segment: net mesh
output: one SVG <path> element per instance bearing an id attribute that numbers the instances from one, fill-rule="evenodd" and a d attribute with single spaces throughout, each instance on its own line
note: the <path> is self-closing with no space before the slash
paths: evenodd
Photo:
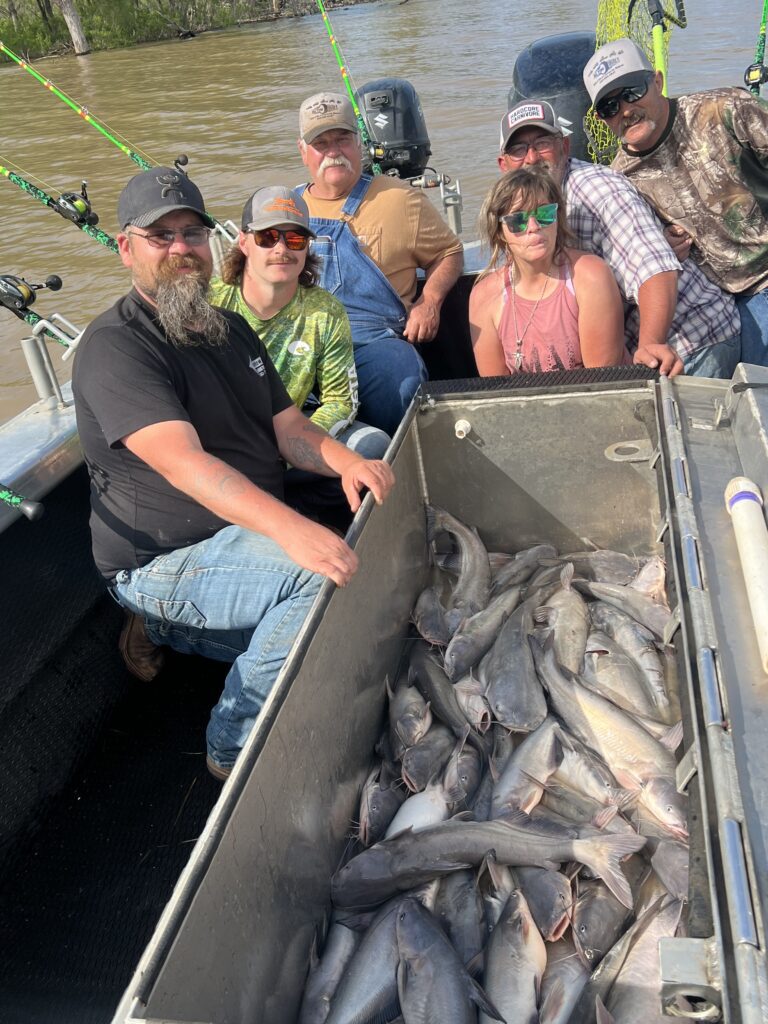
<path id="1" fill-rule="evenodd" d="M 672 29 L 674 25 L 684 28 L 687 23 L 684 0 L 666 0 L 662 3 L 653 3 L 646 0 L 598 0 L 596 30 L 596 49 L 613 40 L 629 37 L 645 52 L 650 61 L 654 63 L 654 51 L 652 37 L 653 20 L 650 9 L 657 7 L 663 18 L 664 31 L 663 35 L 664 67 L 668 67 L 669 46 Z M 614 158 L 619 142 L 606 125 L 597 116 L 591 107 L 584 118 L 584 128 L 588 141 L 588 148 L 594 162 L 608 164 Z"/>

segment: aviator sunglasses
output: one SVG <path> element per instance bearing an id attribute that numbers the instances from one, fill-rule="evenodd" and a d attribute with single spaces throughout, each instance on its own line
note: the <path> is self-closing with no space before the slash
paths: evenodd
<path id="1" fill-rule="evenodd" d="M 310 235 L 290 230 L 283 230 L 274 228 L 259 230 L 251 230 L 256 246 L 268 249 L 274 248 L 277 244 L 279 239 L 282 238 L 287 249 L 293 251 L 302 251 L 306 249 L 310 241 Z"/>
<path id="2" fill-rule="evenodd" d="M 557 216 L 558 206 L 557 202 L 540 205 L 536 210 L 526 211 L 516 211 L 510 214 L 500 217 L 500 222 L 506 226 L 510 232 L 517 234 L 525 232 L 528 226 L 529 221 L 532 217 L 540 226 L 549 226 L 555 222 Z"/>
<path id="3" fill-rule="evenodd" d="M 602 99 L 595 106 L 595 112 L 600 119 L 605 120 L 615 117 L 618 113 L 622 103 L 634 103 L 642 99 L 647 94 L 651 76 L 649 75 L 642 83 L 632 86 L 628 86 L 622 89 L 617 94 Z"/>

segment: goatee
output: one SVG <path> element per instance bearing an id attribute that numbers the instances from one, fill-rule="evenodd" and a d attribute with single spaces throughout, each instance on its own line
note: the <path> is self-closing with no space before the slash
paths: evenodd
<path id="1" fill-rule="evenodd" d="M 157 273 L 153 298 L 157 307 L 157 317 L 170 343 L 176 347 L 199 346 L 221 347 L 228 339 L 228 322 L 219 310 L 209 304 L 206 297 L 211 274 L 204 263 L 192 253 L 182 256 L 169 256 Z M 178 273 L 179 268 L 191 268 L 187 273 Z"/>

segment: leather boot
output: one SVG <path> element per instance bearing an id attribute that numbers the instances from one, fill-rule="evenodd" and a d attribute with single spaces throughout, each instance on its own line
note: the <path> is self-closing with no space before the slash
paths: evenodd
<path id="1" fill-rule="evenodd" d="M 128 613 L 119 640 L 119 649 L 125 664 L 131 674 L 143 681 L 148 682 L 153 680 L 164 666 L 165 656 L 163 650 L 150 641 L 146 634 L 143 618 L 134 613 Z"/>

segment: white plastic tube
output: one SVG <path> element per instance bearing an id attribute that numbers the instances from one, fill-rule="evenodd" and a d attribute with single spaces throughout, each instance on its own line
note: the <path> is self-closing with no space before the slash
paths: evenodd
<path id="1" fill-rule="evenodd" d="M 731 516 L 753 621 L 757 638 L 763 670 L 768 673 L 768 531 L 763 512 L 763 501 L 760 490 L 754 482 L 745 477 L 734 477 L 725 488 L 726 507 Z"/>
<path id="2" fill-rule="evenodd" d="M 467 437 L 472 430 L 471 423 L 465 419 L 460 419 L 455 422 L 455 436 L 459 439 L 463 439 Z"/>

